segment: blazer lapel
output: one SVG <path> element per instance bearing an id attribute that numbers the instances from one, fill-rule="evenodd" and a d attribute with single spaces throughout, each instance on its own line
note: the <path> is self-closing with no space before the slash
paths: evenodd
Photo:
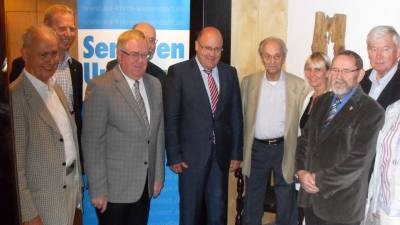
<path id="1" fill-rule="evenodd" d="M 23 82 L 26 98 L 30 107 L 32 112 L 34 112 L 38 113 L 41 118 L 45 121 L 45 123 L 49 125 L 55 132 L 60 133 L 58 128 L 54 120 L 41 97 L 38 92 L 28 78 L 24 77 L 26 76 L 24 74 Z"/>
<path id="2" fill-rule="evenodd" d="M 248 96 L 246 99 L 248 100 L 247 105 L 248 113 L 247 111 L 248 116 L 245 117 L 252 119 L 251 126 L 253 127 L 252 130 L 254 130 L 254 128 L 259 99 L 262 81 L 264 74 L 263 72 L 260 73 L 254 76 L 254 79 L 248 81 L 250 82 L 248 86 Z"/>
<path id="3" fill-rule="evenodd" d="M 128 104 L 129 107 L 136 113 L 143 125 L 144 126 L 146 127 L 146 124 L 141 114 L 138 103 L 136 102 L 135 98 L 132 93 L 131 87 L 129 87 L 128 83 L 125 79 L 118 67 L 116 66 L 111 72 L 111 74 L 110 74 L 113 78 L 114 83 L 117 89 L 123 97 Z"/>
<path id="4" fill-rule="evenodd" d="M 200 107 L 206 110 L 206 113 L 211 115 L 212 111 L 211 110 L 211 106 L 207 92 L 207 90 L 204 84 L 204 83 L 201 72 L 199 68 L 195 59 L 196 58 L 192 58 L 191 65 L 192 71 L 187 74 L 187 76 L 192 76 L 191 79 L 193 82 L 193 90 L 195 91 L 197 90 L 200 101 L 201 104 L 208 107 Z M 218 110 L 218 106 L 217 104 L 217 108 Z"/>
<path id="5" fill-rule="evenodd" d="M 353 117 L 353 115 L 357 114 L 358 109 L 359 111 L 359 107 L 358 100 L 360 99 L 361 89 L 358 88 L 351 98 L 348 101 L 343 107 L 334 117 L 328 125 L 328 126 L 324 128 L 320 127 L 321 132 L 319 140 L 321 142 L 331 135 L 331 133 L 336 130 L 350 123 L 350 122 Z M 325 113 L 325 116 L 323 116 L 320 124 L 322 125 L 326 118 L 330 107 L 330 103 L 326 108 L 328 108 Z"/>
<path id="6" fill-rule="evenodd" d="M 226 86 L 228 83 L 228 75 L 225 70 L 222 70 L 218 65 L 217 70 L 218 68 L 219 82 L 219 89 L 218 100 L 216 108 L 215 117 L 217 117 L 222 111 L 223 105 L 225 101 L 226 91 Z M 211 110 L 211 105 L 210 108 Z"/>
<path id="7" fill-rule="evenodd" d="M 157 107 L 155 102 L 154 99 L 157 99 L 157 96 L 155 96 L 155 91 L 151 91 L 155 88 L 149 80 L 148 76 L 151 76 L 147 74 L 146 73 L 143 77 L 143 84 L 144 82 L 146 92 L 150 110 L 150 123 L 149 132 L 151 133 L 154 124 L 155 124 L 153 120 L 151 119 L 155 118 L 154 112 L 155 113 L 157 109 L 155 108 Z M 145 124 L 145 122 L 143 118 L 141 117 L 144 124 Z"/>

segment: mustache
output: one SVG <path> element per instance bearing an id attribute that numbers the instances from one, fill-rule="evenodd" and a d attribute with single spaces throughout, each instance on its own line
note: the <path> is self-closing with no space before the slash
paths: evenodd
<path id="1" fill-rule="evenodd" d="M 338 78 L 340 79 L 336 79 L 332 81 L 332 84 L 344 84 L 347 82 L 345 80 Z"/>

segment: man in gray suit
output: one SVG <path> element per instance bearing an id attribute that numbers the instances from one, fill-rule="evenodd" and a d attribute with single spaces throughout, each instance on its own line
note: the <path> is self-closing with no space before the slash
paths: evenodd
<path id="1" fill-rule="evenodd" d="M 364 215 L 368 185 L 368 176 L 375 150 L 378 133 L 384 122 L 384 110 L 379 104 L 361 90 L 358 84 L 364 76 L 363 63 L 359 55 L 351 51 L 344 51 L 335 56 L 329 74 L 331 85 L 333 91 L 320 96 L 316 101 L 303 133 L 298 142 L 296 156 L 296 171 L 301 184 L 301 189 L 299 195 L 299 206 L 304 206 L 306 225 L 342 225 L 359 224 Z"/>
<path id="2" fill-rule="evenodd" d="M 10 88 L 13 113 L 16 158 L 17 162 L 18 182 L 22 221 L 24 225 L 72 225 L 76 208 L 81 206 L 81 184 L 79 154 L 75 123 L 67 107 L 67 101 L 60 87 L 55 83 L 53 75 L 57 68 L 59 61 L 59 51 L 57 38 L 53 30 L 48 27 L 43 25 L 31 27 L 27 30 L 23 37 L 22 57 L 26 63 L 25 68 L 17 80 L 13 82 Z"/>
<path id="3" fill-rule="evenodd" d="M 82 143 L 85 162 L 85 170 L 88 177 L 91 202 L 95 206 L 100 225 L 147 224 L 150 200 L 152 196 L 157 197 L 163 185 L 164 177 L 164 128 L 161 84 L 158 79 L 145 73 L 149 54 L 147 42 L 143 33 L 137 30 L 129 30 L 120 35 L 117 42 L 117 53 L 118 65 L 104 76 L 89 81 L 86 92 L 86 98 L 84 102 L 84 109 L 82 139 Z"/>

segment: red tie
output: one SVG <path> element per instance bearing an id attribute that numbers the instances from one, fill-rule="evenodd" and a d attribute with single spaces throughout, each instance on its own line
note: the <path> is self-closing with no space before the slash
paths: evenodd
<path id="1" fill-rule="evenodd" d="M 210 92 L 211 98 L 211 106 L 212 112 L 214 115 L 218 101 L 218 91 L 217 86 L 214 79 L 212 75 L 212 71 L 210 70 L 204 70 L 204 71 L 208 76 L 208 87 Z"/>

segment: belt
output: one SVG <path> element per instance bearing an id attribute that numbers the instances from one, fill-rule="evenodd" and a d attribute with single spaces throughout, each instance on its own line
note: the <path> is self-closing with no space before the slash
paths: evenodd
<path id="1" fill-rule="evenodd" d="M 276 145 L 281 143 L 285 140 L 284 139 L 283 137 L 277 137 L 279 138 L 269 139 L 257 139 L 255 138 L 254 140 L 261 143 L 268 145 Z"/>
<path id="2" fill-rule="evenodd" d="M 66 175 L 68 175 L 74 171 L 75 167 L 75 163 L 76 165 L 75 161 L 76 162 L 75 160 L 70 166 L 66 167 Z"/>

